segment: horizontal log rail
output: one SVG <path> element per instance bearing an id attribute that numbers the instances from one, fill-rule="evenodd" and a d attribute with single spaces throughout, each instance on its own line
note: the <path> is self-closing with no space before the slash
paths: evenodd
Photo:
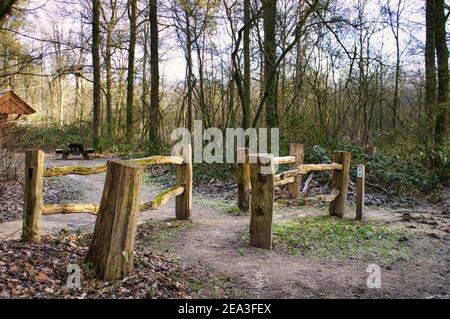
<path id="1" fill-rule="evenodd" d="M 336 199 L 339 196 L 340 192 L 338 189 L 333 189 L 331 193 L 329 195 L 325 195 L 323 194 L 310 197 L 307 197 L 303 198 L 305 201 L 318 202 L 330 203 Z"/>
<path id="2" fill-rule="evenodd" d="M 284 164 L 288 164 L 295 163 L 296 161 L 296 156 L 284 156 L 282 157 L 274 157 L 273 160 L 275 164 L 280 164 L 278 165 Z"/>
<path id="3" fill-rule="evenodd" d="M 44 205 L 42 215 L 71 214 L 83 213 L 92 214 L 97 214 L 99 209 L 99 204 L 52 204 L 50 205 Z M 174 198 L 184 193 L 184 187 L 180 186 L 175 186 L 161 192 L 153 199 L 147 202 L 141 203 L 140 207 L 140 211 L 155 210 L 165 205 L 169 200 Z"/>
<path id="4" fill-rule="evenodd" d="M 312 171 L 317 171 L 338 170 L 342 170 L 342 164 L 332 163 L 330 164 L 305 164 L 299 165 L 298 169 L 286 171 L 280 174 L 274 176 L 274 179 L 275 183 L 281 180 L 282 180 L 299 175 L 303 175 L 308 173 Z"/>
<path id="5" fill-rule="evenodd" d="M 46 177 L 62 176 L 71 174 L 82 175 L 88 175 L 97 174 L 101 173 L 106 172 L 107 166 L 106 164 L 97 166 L 89 167 L 73 166 L 57 167 L 50 167 L 45 170 L 43 176 Z M 184 164 L 184 159 L 180 156 L 152 156 L 147 158 L 131 159 L 130 161 L 144 166 L 155 165 L 175 164 L 178 165 Z"/>
<path id="6" fill-rule="evenodd" d="M 88 175 L 97 174 L 101 173 L 106 172 L 107 166 L 105 165 L 99 165 L 101 166 L 87 167 L 74 166 L 58 167 L 50 167 L 45 170 L 43 176 L 46 177 L 63 176 L 71 174 L 82 175 Z"/>
<path id="7" fill-rule="evenodd" d="M 68 214 L 83 213 L 93 214 L 97 214 L 99 208 L 99 204 L 54 204 L 50 205 L 44 205 L 42 213 L 42 215 Z"/>
<path id="8" fill-rule="evenodd" d="M 180 156 L 151 156 L 151 157 L 135 159 L 131 159 L 130 161 L 144 166 L 155 165 L 175 164 L 178 165 L 184 164 L 184 158 Z"/>
<path id="9" fill-rule="evenodd" d="M 288 177 L 290 178 L 283 179 L 278 181 L 274 183 L 274 186 L 279 186 L 277 187 L 293 183 L 295 182 L 295 177 Z"/>
<path id="10" fill-rule="evenodd" d="M 185 189 L 183 186 L 175 186 L 161 192 L 153 199 L 147 202 L 145 202 L 140 205 L 140 209 L 141 211 L 150 210 L 154 210 L 159 208 L 165 205 L 169 200 L 174 198 L 184 193 Z"/>

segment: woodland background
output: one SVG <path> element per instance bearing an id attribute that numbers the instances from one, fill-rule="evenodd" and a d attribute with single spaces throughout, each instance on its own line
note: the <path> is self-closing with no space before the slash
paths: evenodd
<path id="1" fill-rule="evenodd" d="M 448 136 L 449 81 L 448 70 L 448 2 L 441 0 L 420 1 L 416 0 L 245 0 L 241 1 L 219 0 L 63 0 L 2 1 L 1 10 L 8 13 L 0 22 L 0 90 L 12 89 L 36 110 L 36 114 L 22 120 L 3 137 L 5 148 L 17 150 L 33 147 L 51 150 L 69 142 L 80 141 L 101 151 L 128 157 L 146 154 L 166 154 L 170 149 L 170 132 L 177 127 L 191 128 L 195 119 L 202 120 L 204 128 L 251 127 L 280 127 L 282 154 L 287 152 L 289 142 L 300 142 L 306 145 L 306 161 L 315 162 L 329 159 L 333 149 L 352 150 L 354 164 L 366 163 L 369 182 L 389 192 L 425 195 L 448 185 L 450 166 Z M 232 167 L 225 165 L 206 167 L 200 164 L 196 171 L 197 178 L 226 177 Z"/>

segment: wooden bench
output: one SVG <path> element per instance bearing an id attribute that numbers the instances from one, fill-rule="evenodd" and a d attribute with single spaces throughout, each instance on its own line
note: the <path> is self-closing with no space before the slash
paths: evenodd
<path id="1" fill-rule="evenodd" d="M 83 144 L 75 143 L 69 143 L 67 149 L 57 149 L 55 150 L 56 154 L 62 154 L 62 160 L 67 160 L 70 154 L 71 155 L 82 155 L 85 160 L 89 160 L 90 159 L 89 155 L 90 153 L 94 153 L 94 149 L 90 148 L 86 148 L 86 150 L 83 146 Z"/>

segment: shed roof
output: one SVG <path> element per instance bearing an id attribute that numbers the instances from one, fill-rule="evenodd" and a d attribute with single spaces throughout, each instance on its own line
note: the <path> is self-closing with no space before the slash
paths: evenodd
<path id="1" fill-rule="evenodd" d="M 35 113 L 35 110 L 24 101 L 11 90 L 7 90 L 9 91 L 0 92 L 0 113 L 10 114 L 14 114 L 27 115 Z"/>

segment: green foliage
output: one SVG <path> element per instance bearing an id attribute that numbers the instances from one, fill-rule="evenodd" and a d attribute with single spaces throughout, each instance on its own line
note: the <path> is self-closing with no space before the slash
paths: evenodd
<path id="1" fill-rule="evenodd" d="M 412 252 L 405 231 L 378 224 L 366 222 L 359 222 L 351 220 L 340 219 L 326 216 L 328 217 L 304 217 L 284 222 L 274 223 L 273 228 L 273 244 L 276 249 L 288 251 L 292 254 L 302 254 L 324 258 L 372 260 L 387 262 L 392 262 L 398 260 L 406 260 L 410 257 Z"/>
<path id="2" fill-rule="evenodd" d="M 235 170 L 233 164 L 221 163 L 217 164 L 199 163 L 193 163 L 193 175 L 194 181 L 210 181 L 213 179 L 217 179 L 221 180 L 226 181 L 234 180 L 235 176 Z"/>
<path id="3" fill-rule="evenodd" d="M 81 127 L 78 125 L 66 125 L 62 127 L 57 125 L 47 126 L 41 126 L 37 125 L 29 126 L 19 126 L 12 129 L 14 134 L 21 137 L 15 146 L 18 149 L 27 149 L 31 148 L 40 149 L 46 151 L 53 151 L 57 148 L 61 148 L 65 147 L 67 143 L 83 143 L 85 147 L 89 147 L 92 141 L 91 136 L 91 128 L 88 123 L 84 123 Z"/>
<path id="4" fill-rule="evenodd" d="M 197 195 L 193 197 L 193 202 L 197 205 L 202 206 L 200 207 L 210 208 L 220 212 L 236 216 L 238 216 L 242 214 L 247 214 L 245 213 L 241 213 L 240 209 L 236 205 L 236 201 L 232 200 L 224 200 L 212 199 L 205 196 L 204 196 Z"/>
<path id="5" fill-rule="evenodd" d="M 366 166 L 366 178 L 369 182 L 376 183 L 386 188 L 393 194 L 413 194 L 419 192 L 423 192 L 427 193 L 436 189 L 439 185 L 439 175 L 437 171 L 427 168 L 420 162 L 407 158 L 403 158 L 398 155 L 388 155 L 380 153 L 370 154 L 366 154 L 361 147 L 353 145 L 347 145 L 339 147 L 339 149 L 352 152 L 352 165 L 363 164 Z M 354 178 L 356 174 L 355 166 L 351 170 L 351 174 Z"/>

